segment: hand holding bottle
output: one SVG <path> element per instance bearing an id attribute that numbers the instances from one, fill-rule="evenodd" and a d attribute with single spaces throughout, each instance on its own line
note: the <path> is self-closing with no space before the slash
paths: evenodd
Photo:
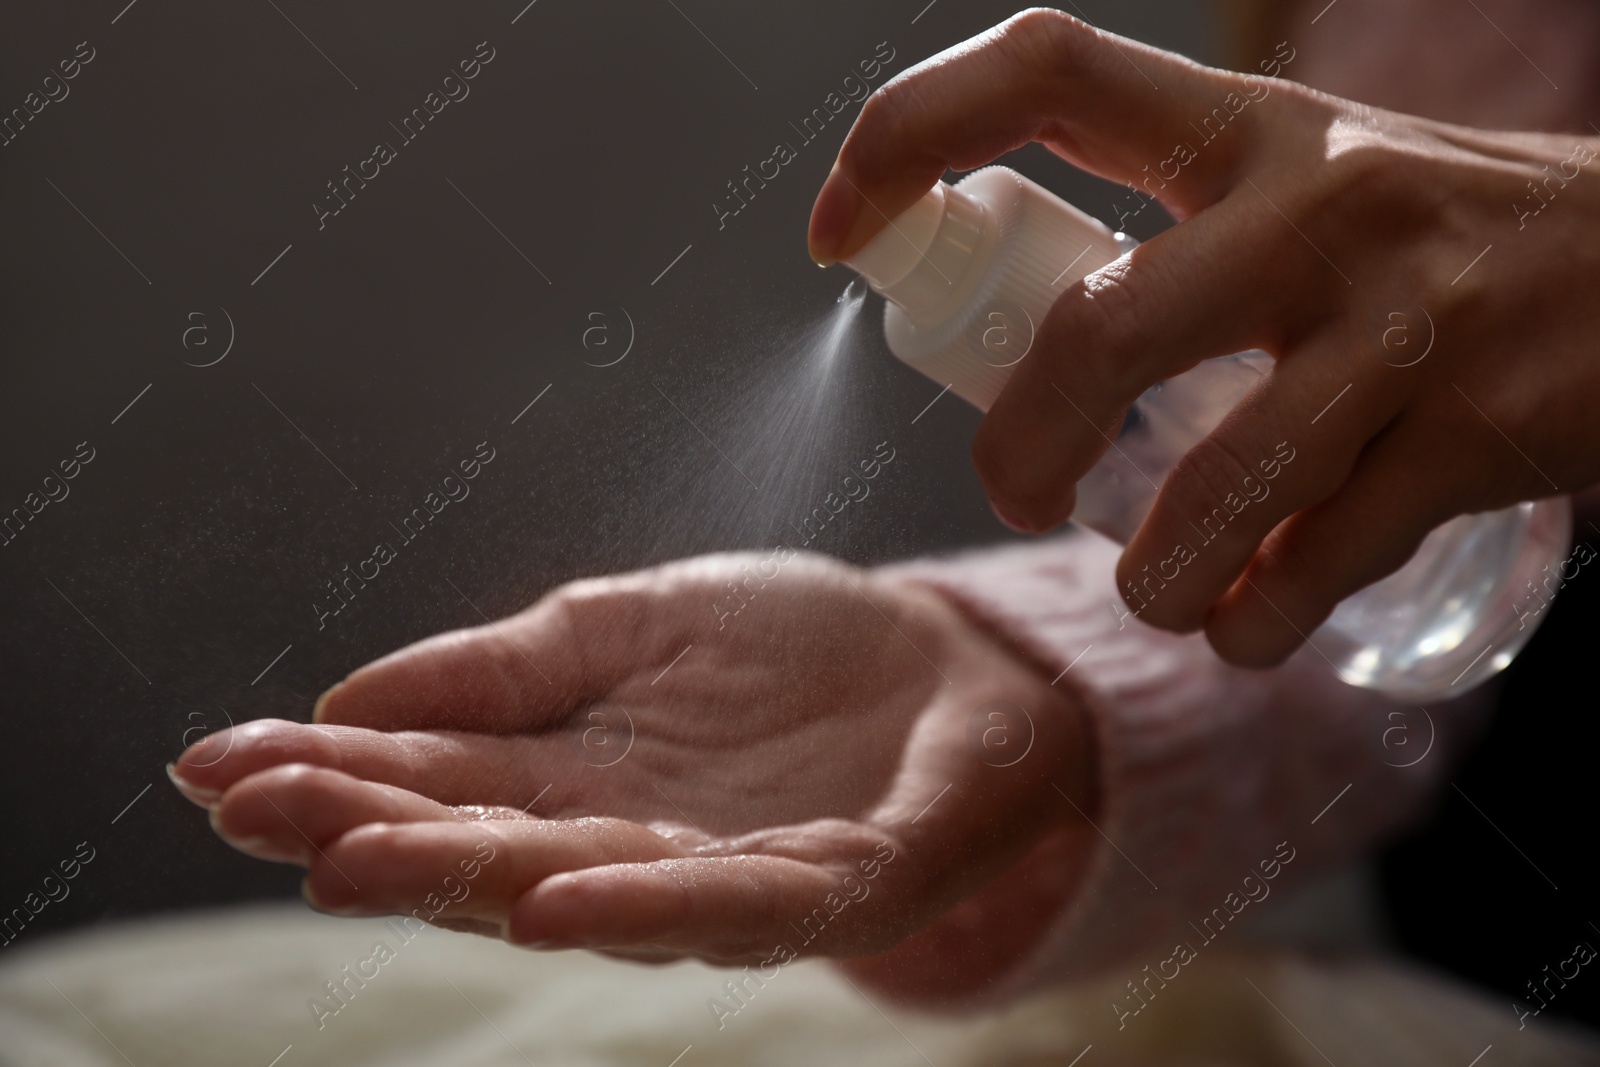
<path id="1" fill-rule="evenodd" d="M 1297 460 L 1140 615 L 1171 630 L 1204 629 L 1225 660 L 1250 666 L 1281 662 L 1346 596 L 1402 566 L 1428 531 L 1453 516 L 1580 489 L 1600 478 L 1600 439 L 1582 432 L 1585 398 L 1600 394 L 1600 365 L 1586 354 L 1600 311 L 1586 297 L 1600 280 L 1600 194 L 1591 139 L 1482 132 L 1375 110 L 1269 78 L 1221 72 L 1096 30 L 1055 11 L 1030 11 L 899 76 L 868 100 L 813 211 L 810 245 L 820 263 L 851 257 L 950 168 L 971 169 L 1034 139 L 1086 169 L 1159 198 L 1182 224 L 1065 290 L 980 428 L 973 456 L 998 512 L 1017 527 L 1044 531 L 1072 515 L 1075 483 L 1105 452 L 1129 405 L 1148 387 L 1209 357 L 1261 347 L 1277 358 L 1275 368 L 1172 472 L 1119 566 L 1119 587 L 1159 560 L 1285 441 Z M 1261 68 L 1272 74 L 1294 58 L 1287 44 Z"/>

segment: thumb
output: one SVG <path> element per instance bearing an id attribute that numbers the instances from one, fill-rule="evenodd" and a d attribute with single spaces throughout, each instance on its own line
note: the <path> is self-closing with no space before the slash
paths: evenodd
<path id="1" fill-rule="evenodd" d="M 1142 186 L 1181 219 L 1222 198 L 1231 186 L 1248 140 L 1241 135 L 1205 140 L 1199 153 L 1189 146 L 1197 137 L 1190 121 L 1203 121 L 1219 108 L 1225 120 L 1250 122 L 1239 101 L 1259 100 L 1268 92 L 1263 80 L 1205 67 L 1179 56 L 1104 32 L 1059 11 L 1033 8 L 898 75 L 867 99 L 814 206 L 808 235 L 812 257 L 824 266 L 855 254 L 891 219 L 907 209 L 950 169 L 971 170 L 1031 141 L 1041 141 L 1075 165 L 1111 180 Z"/>
<path id="2" fill-rule="evenodd" d="M 312 718 L 318 723 L 388 730 L 464 730 L 494 733 L 515 732 L 558 720 L 580 702 L 597 697 L 604 680 L 589 676 L 573 635 L 567 601 L 558 594 L 515 616 L 468 629 L 439 634 L 405 647 L 360 668 L 319 698 Z"/>

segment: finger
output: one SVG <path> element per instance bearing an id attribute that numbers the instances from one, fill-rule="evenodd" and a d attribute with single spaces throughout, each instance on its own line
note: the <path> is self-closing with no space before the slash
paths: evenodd
<path id="1" fill-rule="evenodd" d="M 1150 624 L 1184 633 L 1202 628 L 1214 603 L 1238 580 L 1264 539 L 1288 517 L 1333 495 L 1349 476 L 1367 443 L 1396 417 L 1407 396 L 1389 377 L 1366 375 L 1352 380 L 1348 346 L 1342 338 L 1305 348 L 1278 362 L 1220 422 L 1174 466 L 1118 565 L 1118 584 L 1131 610 Z"/>
<path id="2" fill-rule="evenodd" d="M 200 806 L 210 806 L 218 801 L 225 790 L 248 775 L 280 764 L 301 763 L 338 769 L 344 761 L 334 731 L 281 720 L 264 719 L 242 724 L 207 736 L 184 751 L 176 761 L 168 766 L 168 776 L 186 797 Z"/>
<path id="3" fill-rule="evenodd" d="M 1315 297 L 1325 264 L 1310 249 L 1298 250 L 1283 242 L 1282 219 L 1264 214 L 1259 203 L 1240 193 L 1177 226 L 1064 291 L 1041 323 L 1033 345 L 991 407 L 973 442 L 973 459 L 997 512 L 1012 526 L 1039 533 L 1067 520 L 1075 505 L 1075 484 L 1113 444 L 1129 406 L 1153 383 L 1180 373 L 1203 359 L 1261 346 L 1279 347 L 1287 322 L 1298 323 L 1322 302 Z M 1151 433 L 1174 433 L 1174 428 L 1152 426 Z M 1286 255 L 1262 254 L 1282 247 Z"/>
<path id="4" fill-rule="evenodd" d="M 459 818 L 454 809 L 397 787 L 362 781 L 335 770 L 292 763 L 250 775 L 230 788 L 211 812 L 211 824 L 218 834 L 239 850 L 260 859 L 307 865 L 320 849 L 354 827 L 371 822 L 408 822 Z"/>
<path id="5" fill-rule="evenodd" d="M 520 732 L 559 721 L 578 706 L 602 698 L 631 676 L 653 677 L 684 648 L 678 636 L 693 624 L 683 620 L 679 602 L 688 587 L 719 588 L 726 579 L 714 563 L 692 560 L 626 574 L 569 583 L 520 614 L 479 627 L 428 638 L 361 668 L 320 697 L 313 716 L 315 722 L 382 729 L 456 729 L 491 733 Z"/>
<path id="6" fill-rule="evenodd" d="M 210 736 L 185 751 L 168 773 L 189 798 L 204 807 L 215 802 L 228 788 L 251 774 L 282 764 L 305 764 L 338 770 L 356 778 L 401 787 L 445 804 L 494 803 L 520 808 L 530 804 L 547 786 L 551 792 L 541 800 L 537 813 L 551 814 L 580 793 L 576 777 L 582 770 L 577 743 L 565 732 L 518 738 L 447 732 L 387 732 L 350 727 L 310 725 L 279 720 L 257 720 Z"/>
<path id="7" fill-rule="evenodd" d="M 1236 101 L 1264 98 L 1266 86 L 1259 80 L 1203 67 L 1181 57 L 1100 31 L 1058 11 L 1030 10 L 897 76 L 868 97 L 813 208 L 809 237 L 812 257 L 825 264 L 848 258 L 950 170 L 979 167 L 1030 141 L 1045 141 L 1078 166 L 1113 180 L 1144 185 L 1183 218 L 1220 197 L 1231 183 L 1231 174 L 1247 143 L 1244 136 L 1220 136 L 1170 178 L 1153 177 L 1150 168 L 1196 137 L 1188 124 L 1197 115 L 1208 116 L 1234 92 Z M 1232 123 L 1251 123 L 1254 115 L 1240 106 Z"/>
<path id="8" fill-rule="evenodd" d="M 884 911 L 873 901 L 871 884 L 798 860 L 772 856 L 691 857 L 592 868 L 550 876 L 516 901 L 511 914 L 507 940 L 546 947 L 625 948 L 643 946 L 682 952 L 717 961 L 751 961 L 771 957 L 775 944 L 786 943 L 799 951 L 846 955 L 863 953 L 890 940 Z"/>
<path id="9" fill-rule="evenodd" d="M 682 855 L 681 848 L 642 825 L 609 817 L 569 820 L 527 820 L 479 822 L 435 822 L 362 825 L 329 843 L 310 865 L 305 884 L 306 898 L 320 909 L 346 915 L 413 914 L 431 921 L 440 916 L 505 922 L 518 898 L 553 874 L 595 866 L 656 860 Z"/>
<path id="10" fill-rule="evenodd" d="M 365 665 L 321 696 L 312 715 L 315 722 L 387 729 L 468 729 L 487 732 L 507 732 L 549 722 L 601 692 L 600 681 L 586 672 L 579 643 L 573 637 L 569 598 L 555 593 L 522 613 L 478 627 L 435 635 Z"/>
<path id="11" fill-rule="evenodd" d="M 1218 601 L 1206 625 L 1207 636 L 1222 658 L 1239 666 L 1266 667 L 1281 663 L 1324 622 L 1341 600 L 1404 566 L 1430 531 L 1462 511 L 1456 490 L 1435 473 L 1447 466 L 1447 456 L 1436 462 L 1425 461 L 1439 435 L 1433 428 L 1420 434 L 1400 426 L 1376 439 L 1362 456 L 1348 481 L 1330 499 L 1291 518 L 1267 538 L 1245 573 Z"/>

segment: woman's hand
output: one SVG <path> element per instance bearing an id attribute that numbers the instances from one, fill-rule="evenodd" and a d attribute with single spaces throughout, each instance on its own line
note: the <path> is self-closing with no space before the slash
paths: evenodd
<path id="1" fill-rule="evenodd" d="M 1170 556 L 1226 498 L 1243 499 L 1283 442 L 1298 456 L 1266 496 L 1235 516 L 1140 613 L 1145 620 L 1174 631 L 1204 630 L 1224 660 L 1251 667 L 1281 663 L 1343 598 L 1402 566 L 1430 530 L 1453 516 L 1581 489 L 1600 480 L 1600 436 L 1592 432 L 1590 406 L 1599 398 L 1600 182 L 1591 138 L 1476 131 L 1373 109 L 1278 80 L 1215 70 L 1094 29 L 1057 11 L 1032 10 L 903 74 L 868 98 L 813 209 L 810 245 L 819 263 L 848 258 L 947 171 L 977 167 L 1034 140 L 1079 166 L 1159 199 L 1182 223 L 1063 293 L 977 434 L 973 458 L 999 514 L 1018 527 L 1042 532 L 1073 512 L 1075 484 L 1107 448 L 1131 402 L 1147 387 L 1206 358 L 1260 346 L 1276 356 L 1277 366 L 1172 473 L 1118 568 L 1121 587 Z M 1295 58 L 1287 42 L 1261 68 L 1276 74 Z"/>
<path id="2" fill-rule="evenodd" d="M 648 960 L 687 954 L 721 962 L 786 963 L 776 946 L 831 956 L 880 954 L 1034 852 L 1088 854 L 1093 745 L 1080 705 L 925 588 L 784 550 L 771 556 L 715 556 L 562 587 L 516 617 L 423 641 L 358 670 L 319 701 L 315 726 L 264 719 L 206 739 L 183 753 L 173 778 L 234 846 L 257 857 L 307 866 L 306 894 L 315 906 L 349 916 L 403 913 L 540 947 L 588 947 Z"/>

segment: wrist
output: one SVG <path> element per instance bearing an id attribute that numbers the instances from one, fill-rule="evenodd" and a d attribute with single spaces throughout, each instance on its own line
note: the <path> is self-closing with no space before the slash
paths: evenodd
<path id="1" fill-rule="evenodd" d="M 1034 698 L 1019 708 L 1025 716 L 1004 715 L 991 731 L 975 727 L 970 742 L 988 748 L 988 734 L 996 734 L 988 764 L 1034 776 L 1042 793 L 1041 807 L 1056 816 L 1039 823 L 1039 833 L 1087 821 L 1098 807 L 1098 747 L 1090 688 L 1061 667 L 1052 651 L 1028 641 L 1026 629 L 994 616 L 991 603 L 979 603 L 957 582 L 946 581 L 941 573 L 929 568 L 886 568 L 878 576 L 927 601 L 945 616 L 949 640 L 976 649 L 983 660 L 990 659 L 1031 676 Z"/>
<path id="2" fill-rule="evenodd" d="M 837 963 L 851 978 L 896 1001 L 926 1009 L 958 1009 L 983 1004 L 988 991 L 999 988 L 1041 942 L 1076 896 L 1089 864 L 1094 830 L 1081 821 L 1053 829 L 1038 839 L 1026 855 L 982 889 L 886 953 Z"/>

